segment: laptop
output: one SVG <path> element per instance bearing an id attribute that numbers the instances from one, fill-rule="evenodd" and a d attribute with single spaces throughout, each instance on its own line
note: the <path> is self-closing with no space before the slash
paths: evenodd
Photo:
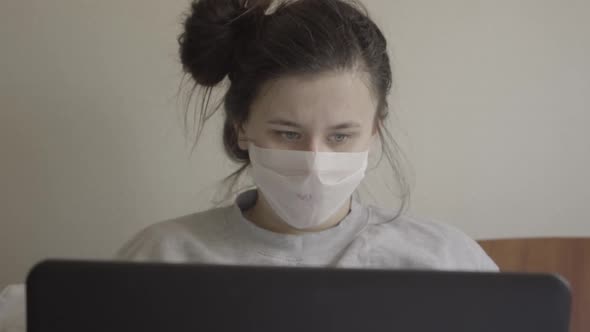
<path id="1" fill-rule="evenodd" d="M 145 263 L 97 261 L 47 260 L 33 267 L 27 278 L 27 323 L 29 332 L 105 332 L 190 332 L 279 332 L 357 332 L 361 331 L 380 332 L 398 331 L 409 332 L 567 332 L 570 312 L 570 292 L 565 280 L 553 275 L 462 272 L 379 270 L 233 266 L 167 263 Z"/>

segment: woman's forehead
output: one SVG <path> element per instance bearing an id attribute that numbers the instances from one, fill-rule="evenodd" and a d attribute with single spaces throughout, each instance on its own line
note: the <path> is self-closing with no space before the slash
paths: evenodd
<path id="1" fill-rule="evenodd" d="M 251 109 L 250 119 L 256 121 L 265 121 L 277 119 L 299 122 L 304 125 L 318 121 L 332 123 L 354 121 L 363 123 L 372 121 L 376 108 L 376 102 L 362 74 L 351 71 L 332 71 L 317 74 L 299 75 L 288 76 L 268 82 L 262 87 L 261 92 L 255 100 Z"/>

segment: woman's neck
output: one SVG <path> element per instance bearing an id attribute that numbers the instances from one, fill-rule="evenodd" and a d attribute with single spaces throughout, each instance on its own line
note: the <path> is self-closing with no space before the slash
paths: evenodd
<path id="1" fill-rule="evenodd" d="M 343 205 L 324 223 L 315 227 L 301 230 L 293 227 L 288 224 L 279 217 L 270 206 L 262 193 L 258 189 L 257 194 L 257 200 L 254 206 L 242 213 L 249 221 L 262 228 L 276 233 L 298 235 L 322 231 L 333 227 L 337 225 L 347 216 L 350 211 L 351 205 L 351 198 L 349 197 Z"/>

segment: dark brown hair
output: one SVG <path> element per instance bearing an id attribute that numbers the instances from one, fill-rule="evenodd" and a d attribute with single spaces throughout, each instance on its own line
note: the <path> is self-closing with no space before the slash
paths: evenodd
<path id="1" fill-rule="evenodd" d="M 238 170 L 226 178 L 236 181 L 249 164 L 248 152 L 239 148 L 236 127 L 240 127 L 248 118 L 251 105 L 264 82 L 283 76 L 342 70 L 359 70 L 365 72 L 377 104 L 375 120 L 381 143 L 383 155 L 388 159 L 400 188 L 402 202 L 398 216 L 405 206 L 409 190 L 398 159 L 400 150 L 384 124 L 389 113 L 387 100 L 392 84 L 392 76 L 385 38 L 380 30 L 369 17 L 365 8 L 355 0 L 293 0 L 289 1 L 255 0 L 194 0 L 184 23 L 184 31 L 179 37 L 180 57 L 185 73 L 190 75 L 194 82 L 193 93 L 198 86 L 205 88 L 198 119 L 197 140 L 206 121 L 211 115 L 207 110 L 212 89 L 228 77 L 229 86 L 222 100 L 225 112 L 223 140 L 226 153 L 233 160 L 243 165 Z"/>

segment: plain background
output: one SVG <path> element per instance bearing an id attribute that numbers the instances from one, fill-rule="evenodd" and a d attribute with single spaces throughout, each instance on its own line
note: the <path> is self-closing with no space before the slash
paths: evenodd
<path id="1" fill-rule="evenodd" d="M 2 0 L 0 6 L 0 286 L 22 282 L 31 265 L 44 257 L 108 257 L 143 226 L 210 207 L 219 180 L 234 168 L 221 151 L 219 115 L 208 126 L 202 141 L 192 155 L 183 133 L 182 102 L 177 93 L 181 78 L 176 39 L 188 0 L 132 0 Z M 410 175 L 413 185 L 412 214 L 453 224 L 475 238 L 534 236 L 590 236 L 590 131 L 590 2 L 586 0 L 396 0 L 364 0 L 389 41 L 396 85 L 390 102 L 395 115 L 390 122 L 411 163 Z M 371 173 L 368 184 L 378 205 L 395 206 L 395 198 L 380 183 L 392 176 L 384 166 Z"/>

